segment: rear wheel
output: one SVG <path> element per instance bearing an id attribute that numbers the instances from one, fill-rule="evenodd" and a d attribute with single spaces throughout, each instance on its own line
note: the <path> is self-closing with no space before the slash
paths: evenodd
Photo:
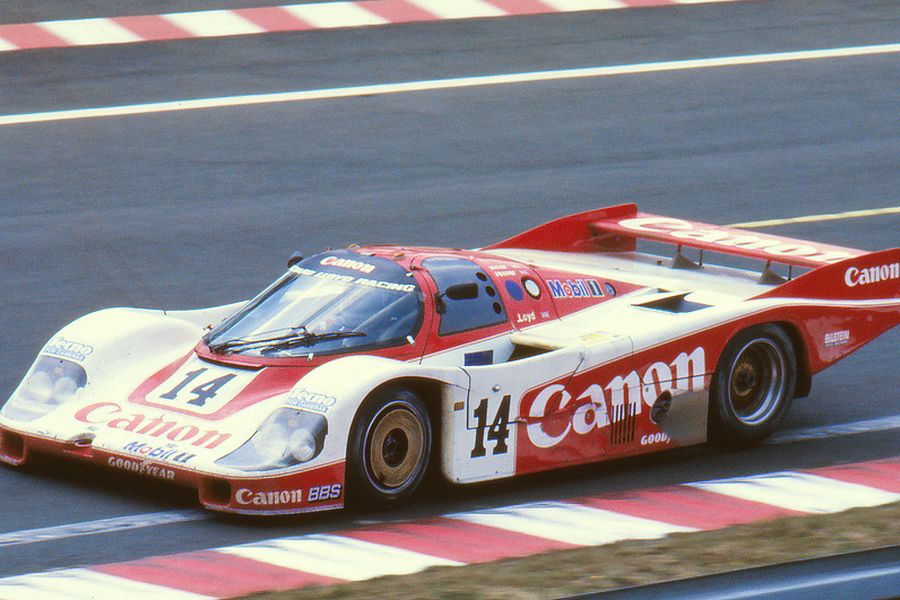
<path id="1" fill-rule="evenodd" d="M 422 481 L 428 468 L 432 443 L 432 431 L 428 413 L 421 399 L 409 389 L 391 387 L 380 391 L 363 406 L 356 418 L 351 436 L 348 455 L 348 498 L 351 503 L 368 507 L 381 507 L 393 504 L 410 497 Z"/>
<path id="2" fill-rule="evenodd" d="M 723 445 L 738 446 L 758 443 L 775 430 L 786 414 L 796 387 L 796 354 L 790 339 L 782 329 L 773 325 L 760 325 L 742 331 L 728 343 L 719 360 L 712 382 L 710 400 L 710 438 Z"/>

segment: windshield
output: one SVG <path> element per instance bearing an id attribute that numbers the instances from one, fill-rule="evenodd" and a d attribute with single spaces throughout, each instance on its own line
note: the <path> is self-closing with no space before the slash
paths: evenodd
<path id="1" fill-rule="evenodd" d="M 407 337 L 415 334 L 422 321 L 422 295 L 418 285 L 410 272 L 388 259 L 363 255 L 347 250 L 340 250 L 310 257 L 295 265 L 280 279 L 205 337 L 205 341 L 214 352 L 262 356 L 285 356 L 335 353 L 384 347 L 407 342 Z"/>

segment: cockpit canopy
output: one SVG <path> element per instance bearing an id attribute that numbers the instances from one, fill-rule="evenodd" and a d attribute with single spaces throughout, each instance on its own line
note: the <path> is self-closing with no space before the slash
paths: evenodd
<path id="1" fill-rule="evenodd" d="M 286 274 L 206 336 L 205 341 L 213 352 L 276 357 L 330 354 L 386 347 L 406 342 L 408 336 L 414 336 L 422 323 L 423 309 L 423 295 L 412 273 L 391 260 L 375 256 L 366 256 L 350 250 L 337 250 L 315 255 L 293 265 Z"/>

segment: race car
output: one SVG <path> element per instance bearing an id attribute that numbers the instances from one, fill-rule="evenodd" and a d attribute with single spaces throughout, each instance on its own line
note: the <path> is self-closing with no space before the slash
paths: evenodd
<path id="1" fill-rule="evenodd" d="M 348 499 L 364 507 L 389 506 L 409 498 L 431 473 L 461 485 L 702 443 L 753 444 L 768 436 L 782 421 L 793 398 L 809 394 L 812 376 L 896 326 L 900 318 L 900 248 L 868 252 L 638 212 L 632 203 L 566 216 L 479 250 L 371 245 L 292 257 L 284 275 L 248 302 L 192 311 L 113 308 L 89 314 L 62 328 L 41 350 L 30 370 L 0 411 L 0 461 L 17 467 L 39 452 L 196 487 L 201 505 L 216 511 L 253 514 L 284 514 L 342 508 Z"/>

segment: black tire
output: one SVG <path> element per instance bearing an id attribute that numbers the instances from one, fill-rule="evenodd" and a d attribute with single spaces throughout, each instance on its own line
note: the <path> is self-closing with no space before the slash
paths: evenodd
<path id="1" fill-rule="evenodd" d="M 722 446 L 741 447 L 759 443 L 774 431 L 785 417 L 795 393 L 797 381 L 797 357 L 792 342 L 783 329 L 774 325 L 761 325 L 746 329 L 730 340 L 719 359 L 711 384 L 709 419 L 710 440 Z"/>
<path id="2" fill-rule="evenodd" d="M 391 387 L 379 391 L 362 406 L 355 419 L 348 446 L 347 481 L 347 497 L 350 504 L 357 507 L 378 509 L 397 504 L 410 497 L 421 483 L 428 470 L 432 446 L 432 428 L 427 409 L 417 394 L 405 388 Z"/>

